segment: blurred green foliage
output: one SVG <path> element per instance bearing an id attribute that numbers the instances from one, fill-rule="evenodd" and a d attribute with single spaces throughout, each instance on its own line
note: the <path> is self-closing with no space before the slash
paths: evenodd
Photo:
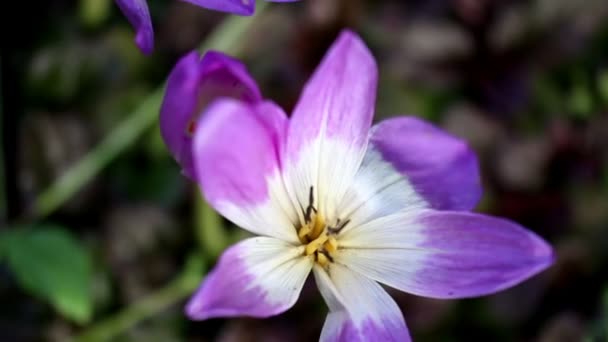
<path id="1" fill-rule="evenodd" d="M 113 0 L 79 0 L 79 17 L 84 25 L 89 28 L 96 28 L 103 23 L 103 21 L 107 19 L 112 9 L 113 4 Z"/>
<path id="2" fill-rule="evenodd" d="M 38 225 L 27 227 L 20 227 L 7 231 L 3 231 L 0 235 L 0 257 L 7 264 L 21 286 L 30 293 L 51 303 L 55 309 L 68 318 L 80 324 L 86 323 L 91 319 L 93 310 L 91 293 L 92 267 L 89 252 L 68 231 L 61 227 L 50 225 Z"/>

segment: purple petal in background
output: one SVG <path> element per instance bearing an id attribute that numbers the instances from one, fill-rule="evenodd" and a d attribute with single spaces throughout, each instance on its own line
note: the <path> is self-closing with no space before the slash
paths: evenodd
<path id="1" fill-rule="evenodd" d="M 162 136 L 171 153 L 182 168 L 184 174 L 194 179 L 191 146 L 196 122 L 200 114 L 211 101 L 219 97 L 233 97 L 250 103 L 254 103 L 261 100 L 260 91 L 242 63 L 230 57 L 218 52 L 211 51 L 205 54 L 201 61 L 198 53 L 194 52 L 186 55 L 176 64 L 169 77 L 160 115 L 160 127 Z"/>
<path id="2" fill-rule="evenodd" d="M 135 42 L 143 54 L 149 54 L 152 52 L 154 45 L 154 34 L 151 20 L 148 7 L 145 0 L 114 0 L 136 31 Z"/>
<path id="3" fill-rule="evenodd" d="M 371 141 L 372 147 L 380 153 L 384 159 L 390 163 L 410 181 L 418 193 L 435 209 L 450 210 L 470 210 L 474 208 L 480 199 L 482 191 L 480 181 L 478 162 L 476 155 L 464 141 L 448 134 L 435 126 L 416 117 L 397 117 L 382 121 L 372 128 Z"/>
<path id="4" fill-rule="evenodd" d="M 231 13 L 235 14 L 248 16 L 253 14 L 255 10 L 255 0 L 181 0 L 205 8 L 225 12 Z"/>

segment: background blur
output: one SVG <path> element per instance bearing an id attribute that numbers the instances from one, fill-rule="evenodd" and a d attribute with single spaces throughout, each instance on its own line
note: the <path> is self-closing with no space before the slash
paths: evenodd
<path id="1" fill-rule="evenodd" d="M 381 74 L 376 119 L 407 113 L 427 118 L 468 141 L 480 156 L 485 193 L 478 210 L 513 219 L 551 241 L 559 256 L 554 267 L 517 287 L 489 297 L 466 300 L 431 300 L 395 292 L 415 341 L 608 341 L 608 3 L 604 0 L 450 0 L 305 0 L 296 4 L 260 4 L 254 18 L 231 17 L 175 0 L 149 0 L 157 41 L 152 57 L 145 57 L 134 47 L 132 28 L 111 0 L 51 0 L 37 3 L 15 2 L 3 13 L 21 21 L 2 41 L 2 150 L 0 212 L 0 341 L 103 341 L 317 341 L 325 315 L 325 307 L 313 284 L 306 286 L 298 304 L 285 314 L 267 320 L 239 319 L 190 322 L 183 316 L 183 304 L 226 245 L 245 235 L 217 216 L 200 200 L 196 186 L 183 177 L 161 141 L 157 121 L 163 81 L 179 56 L 198 47 L 221 49 L 245 61 L 266 97 L 274 99 L 289 112 L 297 99 L 301 88 L 340 29 L 349 26 L 361 34 L 378 60 Z"/>

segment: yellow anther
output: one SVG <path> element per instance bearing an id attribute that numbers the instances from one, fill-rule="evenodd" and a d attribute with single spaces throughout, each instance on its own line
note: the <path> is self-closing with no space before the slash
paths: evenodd
<path id="1" fill-rule="evenodd" d="M 308 225 L 301 227 L 298 232 L 298 236 L 301 242 L 302 240 L 302 242 L 306 241 L 305 237 L 312 231 L 312 228 Z"/>
<path id="2" fill-rule="evenodd" d="M 329 239 L 328 240 L 324 245 L 325 250 L 330 253 L 334 253 L 337 251 L 338 243 L 335 237 L 331 236 L 327 238 Z"/>
<path id="3" fill-rule="evenodd" d="M 316 251 L 328 240 L 328 237 L 325 233 L 314 240 L 307 244 L 305 251 L 305 253 L 307 256 L 312 254 Z"/>
<path id="4" fill-rule="evenodd" d="M 325 267 L 329 262 L 328 258 L 322 253 L 317 253 L 317 262 L 323 267 Z"/>
<path id="5" fill-rule="evenodd" d="M 312 231 L 313 232 L 309 235 L 313 238 L 315 238 L 319 236 L 323 231 L 325 227 L 325 224 L 323 218 L 320 214 L 317 214 L 314 221 L 314 225 Z"/>

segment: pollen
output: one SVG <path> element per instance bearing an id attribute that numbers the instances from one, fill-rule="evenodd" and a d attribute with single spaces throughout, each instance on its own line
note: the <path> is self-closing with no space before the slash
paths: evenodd
<path id="1" fill-rule="evenodd" d="M 327 256 L 323 253 L 317 253 L 316 256 L 316 260 L 320 265 L 324 267 L 328 265 L 330 261 Z"/>
<path id="2" fill-rule="evenodd" d="M 305 250 L 305 255 L 308 256 L 314 255 L 315 261 L 322 266 L 326 267 L 329 263 L 334 261 L 334 255 L 338 249 L 338 245 L 337 241 L 334 236 L 330 236 L 326 231 L 316 239 L 307 244 Z"/>
<path id="3" fill-rule="evenodd" d="M 314 256 L 316 262 L 321 266 L 325 267 L 334 260 L 334 255 L 338 250 L 338 241 L 334 233 L 329 228 L 320 214 L 314 214 L 298 231 L 298 236 L 302 244 L 305 245 L 304 256 Z"/>
<path id="4" fill-rule="evenodd" d="M 328 236 L 325 234 L 323 234 L 316 239 L 306 245 L 306 247 L 305 251 L 306 255 L 310 255 L 318 251 L 328 240 Z"/>
<path id="5" fill-rule="evenodd" d="M 338 248 L 338 244 L 337 239 L 333 236 L 329 236 L 326 243 L 324 245 L 325 249 L 330 253 L 334 253 L 336 252 Z"/>
<path id="6" fill-rule="evenodd" d="M 310 220 L 305 222 L 305 223 L 298 231 L 298 236 L 301 242 L 305 244 L 318 238 L 325 229 L 326 225 L 322 215 L 316 213 Z"/>
<path id="7" fill-rule="evenodd" d="M 322 266 L 325 267 L 330 263 L 334 261 L 334 257 L 339 249 L 337 236 L 340 232 L 350 221 L 349 219 L 344 220 L 338 219 L 327 221 L 319 210 L 315 202 L 315 197 L 314 186 L 309 187 L 308 205 L 302 208 L 301 224 L 297 230 L 298 237 L 301 243 L 305 246 L 304 253 L 305 257 L 314 256 L 315 261 Z M 326 222 L 333 222 L 331 226 Z"/>

